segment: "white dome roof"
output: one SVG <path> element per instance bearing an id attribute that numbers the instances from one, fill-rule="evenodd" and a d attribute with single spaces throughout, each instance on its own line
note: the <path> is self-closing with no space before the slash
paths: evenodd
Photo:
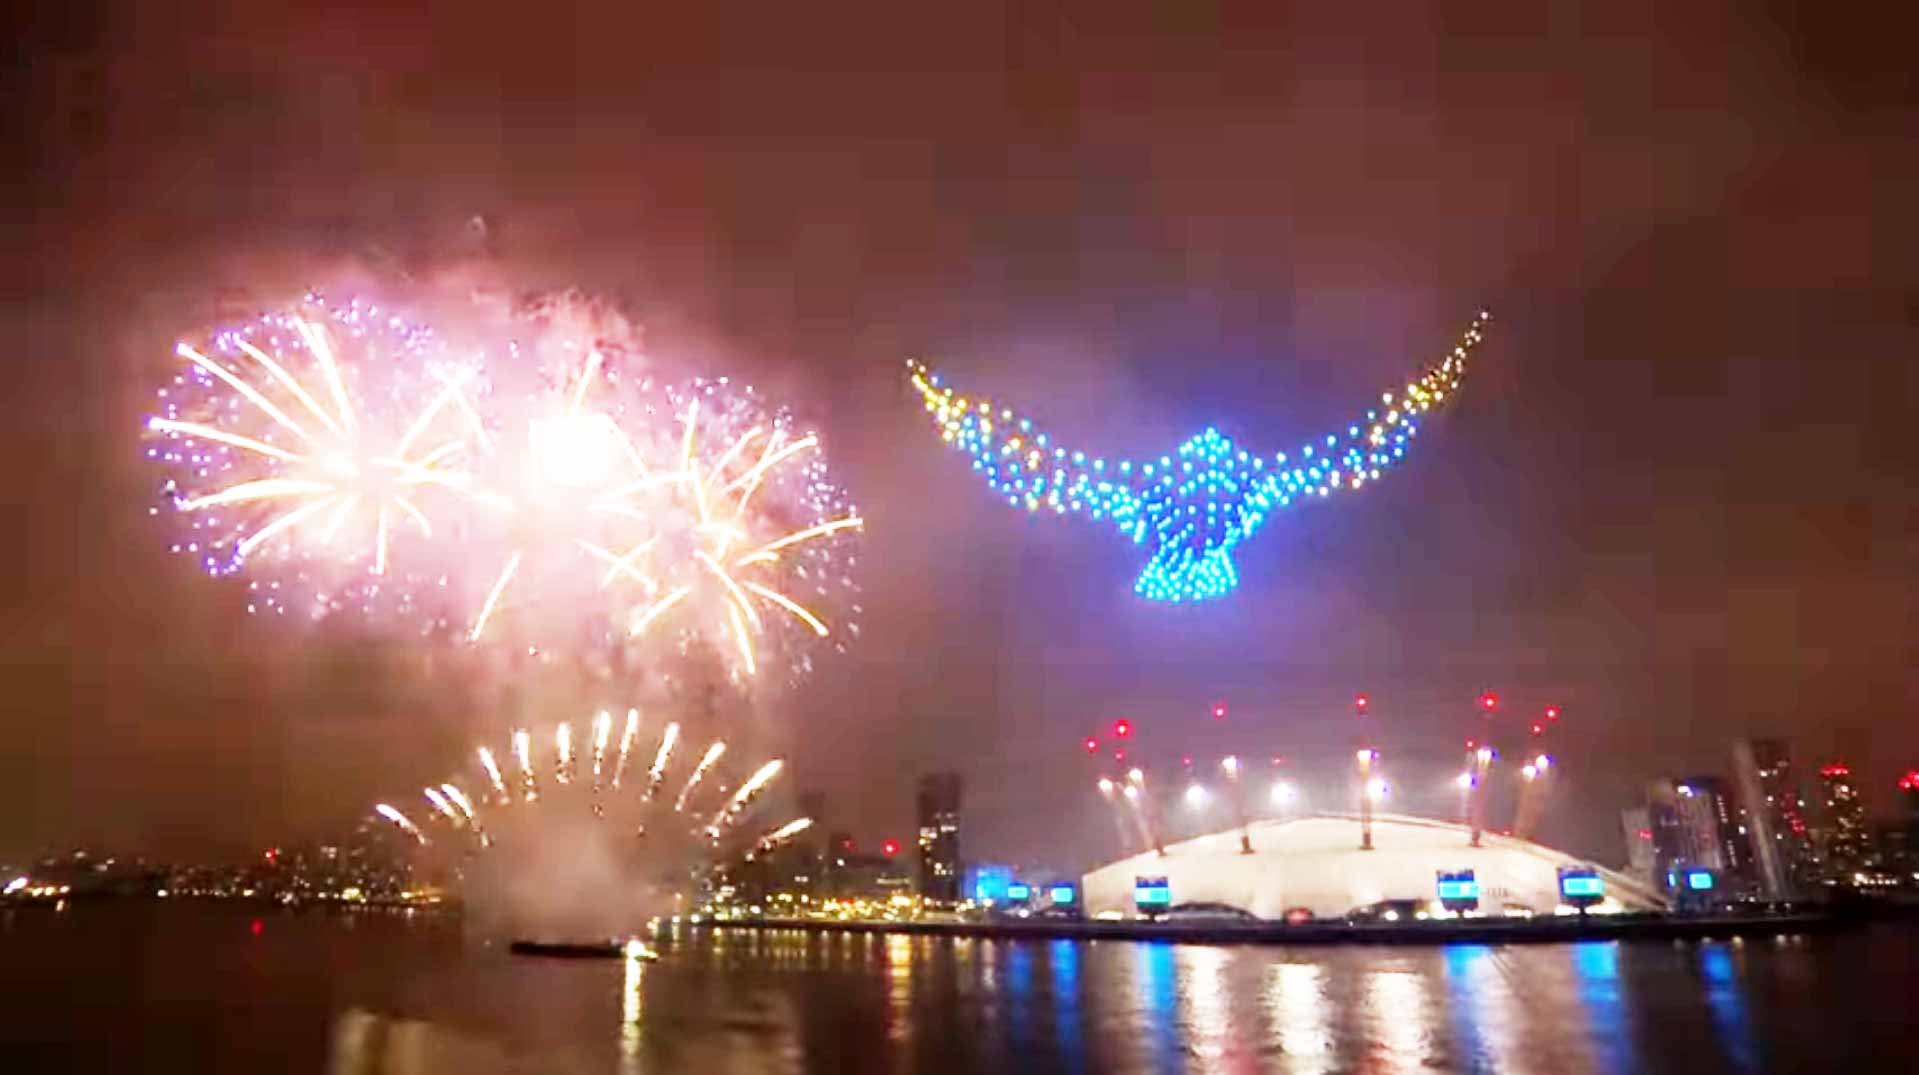
<path id="1" fill-rule="evenodd" d="M 1320 917 L 1341 916 L 1353 909 L 1386 900 L 1436 898 L 1436 876 L 1439 871 L 1475 870 L 1483 913 L 1497 914 L 1511 906 L 1547 915 L 1559 904 L 1557 868 L 1591 864 L 1526 840 L 1486 833 L 1479 848 L 1470 847 L 1470 830 L 1466 825 L 1397 814 L 1373 815 L 1373 851 L 1360 851 L 1358 816 L 1329 814 L 1251 823 L 1252 854 L 1241 854 L 1238 828 L 1167 845 L 1164 857 L 1149 851 L 1090 871 L 1082 880 L 1084 908 L 1089 915 L 1109 911 L 1132 912 L 1136 877 L 1166 877 L 1172 903 L 1215 902 L 1238 907 L 1262 918 L 1279 919 L 1288 909 L 1305 907 Z M 1616 872 L 1600 868 L 1607 896 L 1629 911 L 1663 907 L 1663 900 L 1646 886 Z"/>

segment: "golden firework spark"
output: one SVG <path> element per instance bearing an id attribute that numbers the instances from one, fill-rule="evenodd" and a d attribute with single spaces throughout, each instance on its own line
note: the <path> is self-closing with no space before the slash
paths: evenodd
<path id="1" fill-rule="evenodd" d="M 219 339 L 248 360 L 236 369 L 183 341 L 174 350 L 191 368 L 234 393 L 228 413 L 239 416 L 247 433 L 185 416 L 176 407 L 148 420 L 151 431 L 230 448 L 240 476 L 226 484 L 176 498 L 179 511 L 196 514 L 227 507 L 265 508 L 232 548 L 238 560 L 279 539 L 284 545 L 300 541 L 307 552 L 322 552 L 333 546 L 353 518 L 364 518 L 371 543 L 371 573 L 385 576 L 395 526 L 410 525 L 429 538 L 435 529 L 418 499 L 423 490 L 438 488 L 497 505 L 499 499 L 481 489 L 466 464 L 487 436 L 463 390 L 474 370 L 428 370 L 440 387 L 400 430 L 371 418 L 355 406 L 331 331 L 327 323 L 296 316 L 286 320 L 300 347 L 263 346 L 235 332 Z"/>
<path id="2" fill-rule="evenodd" d="M 754 534 L 766 526 L 766 516 L 753 510 L 754 497 L 776 467 L 798 461 L 818 449 L 818 438 L 810 435 L 789 441 L 785 430 L 754 426 L 736 438 L 708 463 L 700 450 L 700 402 L 695 398 L 684 413 L 677 469 L 647 476 L 622 492 L 628 496 L 671 485 L 692 508 L 689 520 L 692 551 L 686 562 L 672 566 L 675 584 L 669 587 L 639 566 L 656 548 L 661 538 L 655 533 L 621 553 L 584 541 L 579 544 L 606 566 L 600 584 L 637 583 L 646 600 L 629 615 L 629 637 L 643 636 L 673 608 L 701 595 L 715 596 L 725 610 L 726 628 L 746 675 L 758 673 L 758 641 L 768 628 L 761 609 L 774 608 L 801 622 L 818 637 L 829 636 L 829 627 L 818 615 L 772 584 L 783 556 L 802 545 L 864 524 L 855 513 L 764 538 Z"/>

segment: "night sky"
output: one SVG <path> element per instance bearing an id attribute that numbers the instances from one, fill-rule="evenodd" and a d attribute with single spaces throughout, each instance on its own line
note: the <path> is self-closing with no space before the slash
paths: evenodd
<path id="1" fill-rule="evenodd" d="M 950 765 L 969 777 L 968 854 L 1084 864 L 1112 850 L 1080 739 L 1128 716 L 1146 756 L 1283 753 L 1318 805 L 1346 808 L 1352 693 L 1371 695 L 1389 773 L 1414 808 L 1442 810 L 1476 695 L 1497 688 L 1513 716 L 1562 706 L 1561 777 L 1544 840 L 1615 861 L 1618 814 L 1649 777 L 1723 770 L 1735 735 L 1785 735 L 1805 760 L 1850 759 L 1881 803 L 1918 756 L 1912 422 L 1919 318 L 1919 148 L 1907 30 L 1780 4 L 1392 4 L 1088 4 L 616 5 L 617 15 L 457 3 L 424 15 L 343 3 L 286 19 L 255 3 L 45 7 L 16 34 L 5 87 L 19 169 L 9 169 L 5 455 L 16 467 L 0 536 L 7 563 L 0 717 L 0 859 L 73 842 L 160 855 L 214 855 L 341 830 L 375 800 L 451 771 L 477 718 L 438 659 L 333 625 L 317 631 L 248 620 L 238 595 L 170 556 L 146 512 L 154 476 L 138 464 L 139 421 L 176 335 L 199 328 L 222 288 L 290 289 L 352 265 L 421 272 L 472 253 L 466 220 L 490 220 L 500 275 L 525 289 L 575 284 L 625 300 L 658 356 L 753 378 L 813 416 L 867 516 L 864 642 L 775 712 L 802 785 L 828 792 L 828 821 L 873 842 L 909 832 L 913 775 Z M 898 377 L 905 356 L 936 360 L 958 384 L 1019 404 L 1089 451 L 1156 455 L 1208 424 L 1265 453 L 1331 427 L 1438 354 L 1482 304 L 1498 317 L 1458 403 L 1429 423 L 1409 463 L 1363 494 L 1277 516 L 1238 553 L 1243 584 L 1228 600 L 1176 609 L 1132 597 L 1136 553 L 1107 528 L 1010 512 L 932 437 Z"/>

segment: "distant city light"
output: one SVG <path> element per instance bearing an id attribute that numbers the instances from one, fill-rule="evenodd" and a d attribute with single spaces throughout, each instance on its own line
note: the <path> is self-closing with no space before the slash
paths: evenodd
<path id="1" fill-rule="evenodd" d="M 1132 731 L 1132 726 L 1129 721 L 1123 720 L 1119 720 L 1114 723 L 1113 728 L 1113 733 L 1116 738 L 1125 738 L 1129 737 Z"/>
<path id="2" fill-rule="evenodd" d="M 1272 801 L 1275 805 L 1284 806 L 1293 802 L 1296 796 L 1296 792 L 1292 785 L 1283 781 L 1273 783 L 1270 795 Z"/>
<path id="3" fill-rule="evenodd" d="M 1236 756 L 1229 755 L 1222 760 L 1221 765 L 1222 769 L 1230 776 L 1237 776 L 1239 762 Z"/>
<path id="4" fill-rule="evenodd" d="M 1367 695 L 1362 693 L 1356 696 L 1354 700 L 1354 704 L 1356 711 L 1363 714 L 1368 710 L 1369 704 L 1369 699 Z"/>
<path id="5" fill-rule="evenodd" d="M 1084 749 L 1089 755 L 1097 752 L 1099 748 L 1099 741 L 1093 737 L 1087 737 L 1083 743 Z"/>
<path id="6" fill-rule="evenodd" d="M 882 842 L 881 849 L 883 854 L 888 857 L 892 857 L 898 854 L 900 850 L 900 845 L 897 840 L 888 839 Z"/>
<path id="7" fill-rule="evenodd" d="M 1495 693 L 1491 691 L 1487 691 L 1480 697 L 1480 706 L 1485 712 L 1490 713 L 1497 709 L 1498 699 Z"/>
<path id="8" fill-rule="evenodd" d="M 1203 806 L 1207 799 L 1207 792 L 1200 784 L 1192 784 L 1186 789 L 1185 799 L 1189 807 L 1198 808 Z"/>
<path id="9" fill-rule="evenodd" d="M 1214 720 L 1223 720 L 1227 714 L 1227 705 L 1222 702 L 1216 704 L 1213 708 L 1212 713 Z"/>
<path id="10" fill-rule="evenodd" d="M 1455 785 L 1462 789 L 1469 789 L 1474 786 L 1474 779 L 1471 773 L 1467 772 L 1461 772 L 1455 780 Z"/>

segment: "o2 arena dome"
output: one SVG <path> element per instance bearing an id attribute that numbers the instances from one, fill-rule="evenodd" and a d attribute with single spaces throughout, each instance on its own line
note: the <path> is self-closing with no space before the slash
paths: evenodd
<path id="1" fill-rule="evenodd" d="M 1357 815 L 1315 815 L 1250 823 L 1251 854 L 1242 853 L 1238 827 L 1166 846 L 1164 856 L 1149 851 L 1095 869 L 1081 879 L 1085 912 L 1092 916 L 1106 912 L 1134 913 L 1137 880 L 1165 878 L 1169 904 L 1221 903 L 1266 919 L 1279 919 L 1301 907 L 1320 918 L 1338 917 L 1383 901 L 1416 900 L 1423 906 L 1436 898 L 1437 873 L 1473 869 L 1480 893 L 1479 914 L 1554 914 L 1560 906 L 1558 871 L 1560 867 L 1594 868 L 1587 862 L 1526 840 L 1484 832 L 1480 848 L 1471 847 L 1469 826 L 1406 815 L 1379 813 L 1372 818 L 1372 850 L 1360 850 L 1360 823 Z M 1596 912 L 1659 910 L 1665 903 L 1651 888 L 1615 871 L 1594 869 L 1603 882 L 1606 899 Z"/>

